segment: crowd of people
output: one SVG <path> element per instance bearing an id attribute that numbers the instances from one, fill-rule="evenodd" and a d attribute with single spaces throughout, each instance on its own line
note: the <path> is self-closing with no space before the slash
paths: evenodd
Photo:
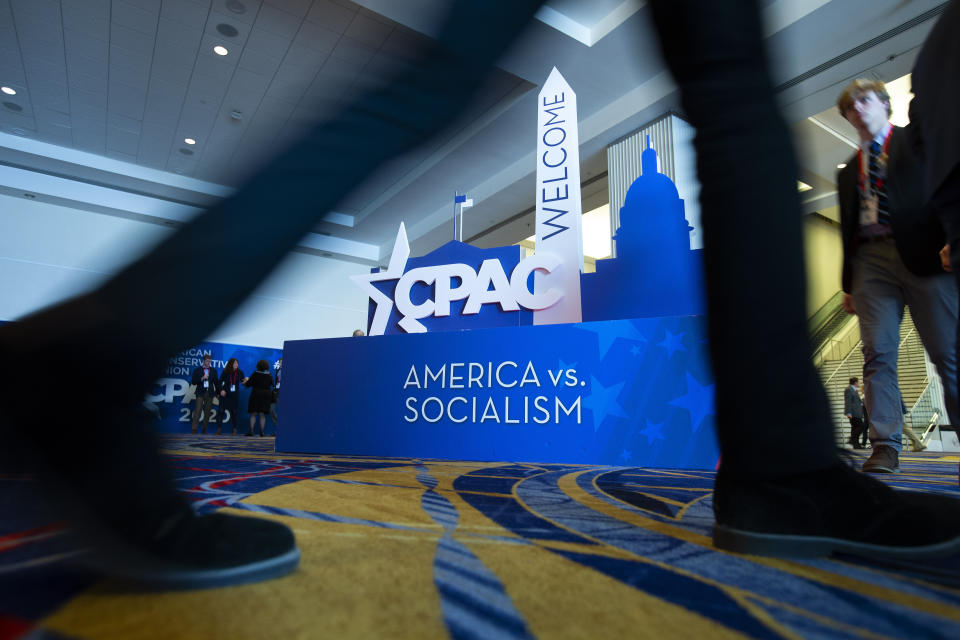
<path id="1" fill-rule="evenodd" d="M 249 431 L 244 435 L 254 436 L 257 419 L 259 418 L 259 435 L 264 438 L 267 415 L 273 420 L 274 428 L 278 427 L 277 406 L 282 375 L 282 358 L 277 361 L 275 376 L 270 374 L 269 363 L 262 358 L 257 362 L 256 369 L 250 376 L 245 376 L 236 357 L 231 357 L 227 362 L 222 373 L 218 373 L 212 362 L 212 356 L 206 353 L 202 360 L 202 364 L 193 371 L 190 385 L 195 388 L 191 432 L 196 434 L 202 421 L 201 433 L 206 434 L 211 416 L 216 412 L 216 434 L 221 435 L 224 420 L 232 424 L 232 434 L 237 435 L 239 407 L 239 393 L 241 385 L 251 389 L 247 405 L 249 417 Z M 218 410 L 213 409 L 216 403 Z"/>

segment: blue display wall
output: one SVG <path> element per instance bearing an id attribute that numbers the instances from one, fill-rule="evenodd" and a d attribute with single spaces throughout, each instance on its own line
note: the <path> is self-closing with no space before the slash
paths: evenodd
<path id="1" fill-rule="evenodd" d="M 714 468 L 719 457 L 714 428 L 712 375 L 706 352 L 703 318 L 690 316 L 353 338 L 285 342 L 283 418 L 277 438 L 277 451 L 412 457 L 635 465 L 683 468 Z"/>
<path id="2" fill-rule="evenodd" d="M 173 357 L 169 360 L 164 376 L 157 380 L 144 399 L 144 406 L 156 419 L 156 427 L 160 432 L 171 433 L 191 432 L 191 413 L 194 407 L 194 394 L 190 384 L 192 373 L 202 362 L 203 355 L 209 354 L 219 376 L 229 358 L 236 357 L 244 375 L 249 376 L 256 368 L 256 363 L 263 358 L 269 363 L 271 375 L 276 375 L 275 365 L 282 356 L 282 351 L 277 349 L 211 342 L 204 342 Z M 249 416 L 246 410 L 250 390 L 240 385 L 239 392 L 239 425 L 244 432 L 249 426 Z M 273 431 L 272 421 L 268 420 L 267 431 Z M 215 405 L 215 412 L 220 412 L 220 407 Z M 217 422 L 215 413 L 211 424 Z"/>

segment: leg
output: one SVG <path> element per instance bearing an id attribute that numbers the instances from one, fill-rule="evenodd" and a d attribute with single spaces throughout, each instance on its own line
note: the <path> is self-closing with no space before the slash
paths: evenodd
<path id="1" fill-rule="evenodd" d="M 197 429 L 200 418 L 202 411 L 202 406 L 203 402 L 201 396 L 196 396 L 194 400 L 194 409 L 191 418 L 192 418 L 191 431 L 193 434 L 197 433 Z"/>
<path id="2" fill-rule="evenodd" d="M 948 273 L 925 278 L 915 276 L 904 269 L 905 295 L 917 330 L 925 349 L 933 362 L 942 381 L 947 414 L 951 424 L 960 424 L 960 403 L 958 403 L 956 345 L 958 320 L 958 293 L 956 284 Z"/>
<path id="3" fill-rule="evenodd" d="M 649 3 L 665 58 L 681 90 L 682 105 L 697 132 L 695 140 L 703 224 L 710 346 L 716 384 L 718 434 L 723 458 L 716 480 L 713 503 L 717 520 L 713 542 L 723 549 L 769 555 L 822 555 L 837 550 L 916 556 L 960 550 L 960 509 L 955 499 L 895 492 L 886 485 L 846 467 L 835 454 L 828 402 L 810 361 L 806 322 L 801 217 L 795 182 L 796 173 L 789 132 L 780 117 L 768 73 L 757 4 L 749 0 L 712 1 L 654 0 Z M 743 381 L 750 380 L 753 402 L 741 402 Z M 741 309 L 765 310 L 763 316 L 745 317 Z M 764 158 L 764 171 L 755 170 L 755 158 Z"/>
<path id="4" fill-rule="evenodd" d="M 873 456 L 889 456 L 890 452 L 877 448 L 882 445 L 891 447 L 898 455 L 901 447 L 903 421 L 897 375 L 897 359 L 900 336 L 899 329 L 904 307 L 904 295 L 899 278 L 902 267 L 894 242 L 888 241 L 861 246 L 854 260 L 853 300 L 857 311 L 863 343 L 865 402 L 870 419 L 870 439 L 874 449 Z M 895 462 L 884 467 L 896 468 Z"/>
<path id="5" fill-rule="evenodd" d="M 211 412 L 213 408 L 212 396 L 206 395 L 203 400 L 203 420 L 202 433 L 206 434 L 208 425 L 210 420 Z"/>
<path id="6" fill-rule="evenodd" d="M 222 429 L 223 418 L 225 409 L 225 397 L 221 396 L 219 402 L 219 409 L 217 413 L 217 427 L 216 434 L 220 436 Z"/>

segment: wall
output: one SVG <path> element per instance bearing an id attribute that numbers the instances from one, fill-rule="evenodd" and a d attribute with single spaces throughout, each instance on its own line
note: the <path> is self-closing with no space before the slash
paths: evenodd
<path id="1" fill-rule="evenodd" d="M 171 230 L 162 226 L 69 208 L 0 194 L 0 320 L 14 320 L 30 312 L 90 289 L 165 237 Z M 292 253 L 278 268 L 224 324 L 208 337 L 209 341 L 279 348 L 285 339 L 349 336 L 355 328 L 366 328 L 367 303 L 363 292 L 348 279 L 350 275 L 369 272 L 369 268 L 359 264 L 301 253 Z M 157 293 L 175 304 L 177 289 L 191 284 L 168 282 Z"/>
<path id="2" fill-rule="evenodd" d="M 807 316 L 811 316 L 834 295 L 841 289 L 842 245 L 839 225 L 814 214 L 804 216 L 804 233 L 807 280 Z M 774 242 L 771 246 L 771 259 L 776 259 L 776 245 Z"/>

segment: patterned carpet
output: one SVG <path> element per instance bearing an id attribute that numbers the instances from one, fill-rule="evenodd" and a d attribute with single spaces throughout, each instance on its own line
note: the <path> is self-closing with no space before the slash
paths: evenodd
<path id="1" fill-rule="evenodd" d="M 155 593 L 134 592 L 72 566 L 60 524 L 38 520 L 31 502 L 22 500 L 31 478 L 0 476 L 0 638 L 528 638 L 628 637 L 633 638 L 960 638 L 960 557 L 918 565 L 876 565 L 849 557 L 799 562 L 730 555 L 713 549 L 710 542 L 712 472 L 517 463 L 486 463 L 332 456 L 305 457 L 273 453 L 271 438 L 175 436 L 164 440 L 181 485 L 201 511 L 224 510 L 275 518 L 293 527 L 304 555 L 300 568 L 291 577 L 260 584 L 204 591 Z M 956 454 L 904 454 L 901 474 L 887 479 L 896 486 L 959 494 Z"/>

